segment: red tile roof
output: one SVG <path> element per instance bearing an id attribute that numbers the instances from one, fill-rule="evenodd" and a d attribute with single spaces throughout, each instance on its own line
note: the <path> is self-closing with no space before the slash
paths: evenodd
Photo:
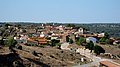
<path id="1" fill-rule="evenodd" d="M 118 65 L 108 61 L 101 61 L 100 64 L 102 64 L 108 67 L 120 67 L 120 65 Z"/>

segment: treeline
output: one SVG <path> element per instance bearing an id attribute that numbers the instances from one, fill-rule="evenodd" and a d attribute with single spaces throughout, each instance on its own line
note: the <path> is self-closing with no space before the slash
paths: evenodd
<path id="1" fill-rule="evenodd" d="M 112 37 L 119 38 L 120 36 L 120 24 L 119 23 L 117 24 L 109 24 L 105 23 L 107 24 L 79 24 L 75 26 L 79 26 L 85 28 L 89 31 L 96 33 L 101 33 L 105 32 L 110 33 L 108 34 Z"/>

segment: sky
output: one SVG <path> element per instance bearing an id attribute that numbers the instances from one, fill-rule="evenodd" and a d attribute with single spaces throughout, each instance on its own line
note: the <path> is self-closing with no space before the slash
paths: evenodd
<path id="1" fill-rule="evenodd" d="M 3 22 L 35 22 L 76 22 L 80 23 L 81 22 L 85 23 L 94 22 L 98 23 L 99 22 L 103 23 L 104 22 L 112 22 L 110 23 L 116 22 L 120 23 L 120 0 L 0 0 L 0 21 Z"/>

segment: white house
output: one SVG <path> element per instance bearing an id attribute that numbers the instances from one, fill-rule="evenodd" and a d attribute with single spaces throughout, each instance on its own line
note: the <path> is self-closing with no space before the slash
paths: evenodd
<path id="1" fill-rule="evenodd" d="M 104 37 L 105 34 L 104 33 L 100 33 L 99 35 L 98 33 L 98 37 Z"/>
<path id="2" fill-rule="evenodd" d="M 78 32 L 81 34 L 83 34 L 84 31 L 83 28 L 79 28 Z"/>

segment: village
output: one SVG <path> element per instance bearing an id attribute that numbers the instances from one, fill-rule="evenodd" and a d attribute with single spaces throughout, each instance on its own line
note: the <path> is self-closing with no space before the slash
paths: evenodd
<path id="1" fill-rule="evenodd" d="M 100 67 L 120 67 L 120 48 L 119 43 L 120 45 L 120 40 L 118 39 L 116 39 L 110 36 L 109 33 L 105 32 L 100 33 L 92 32 L 81 27 L 75 27 L 75 25 L 73 24 L 61 25 L 63 24 L 56 25 L 53 23 L 51 24 L 47 24 L 43 23 L 39 25 L 32 24 L 30 25 L 25 25 L 23 26 L 19 25 L 15 25 L 7 24 L 1 25 L 0 29 L 4 29 L 4 32 L 7 32 L 5 33 L 3 35 L 1 30 L 0 33 L 3 36 L 0 36 L 0 60 L 1 58 L 0 65 L 1 67 L 5 65 L 6 65 L 8 61 L 13 64 L 14 67 L 21 67 L 21 64 L 26 67 Z M 19 61 L 17 60 L 18 58 L 11 61 L 8 59 L 2 59 L 3 58 L 7 57 L 11 53 L 15 53 L 15 57 L 17 55 L 18 57 L 18 54 L 20 59 Z M 7 60 L 7 62 L 2 62 L 5 61 Z M 11 58 L 13 57 L 8 57 Z"/>

